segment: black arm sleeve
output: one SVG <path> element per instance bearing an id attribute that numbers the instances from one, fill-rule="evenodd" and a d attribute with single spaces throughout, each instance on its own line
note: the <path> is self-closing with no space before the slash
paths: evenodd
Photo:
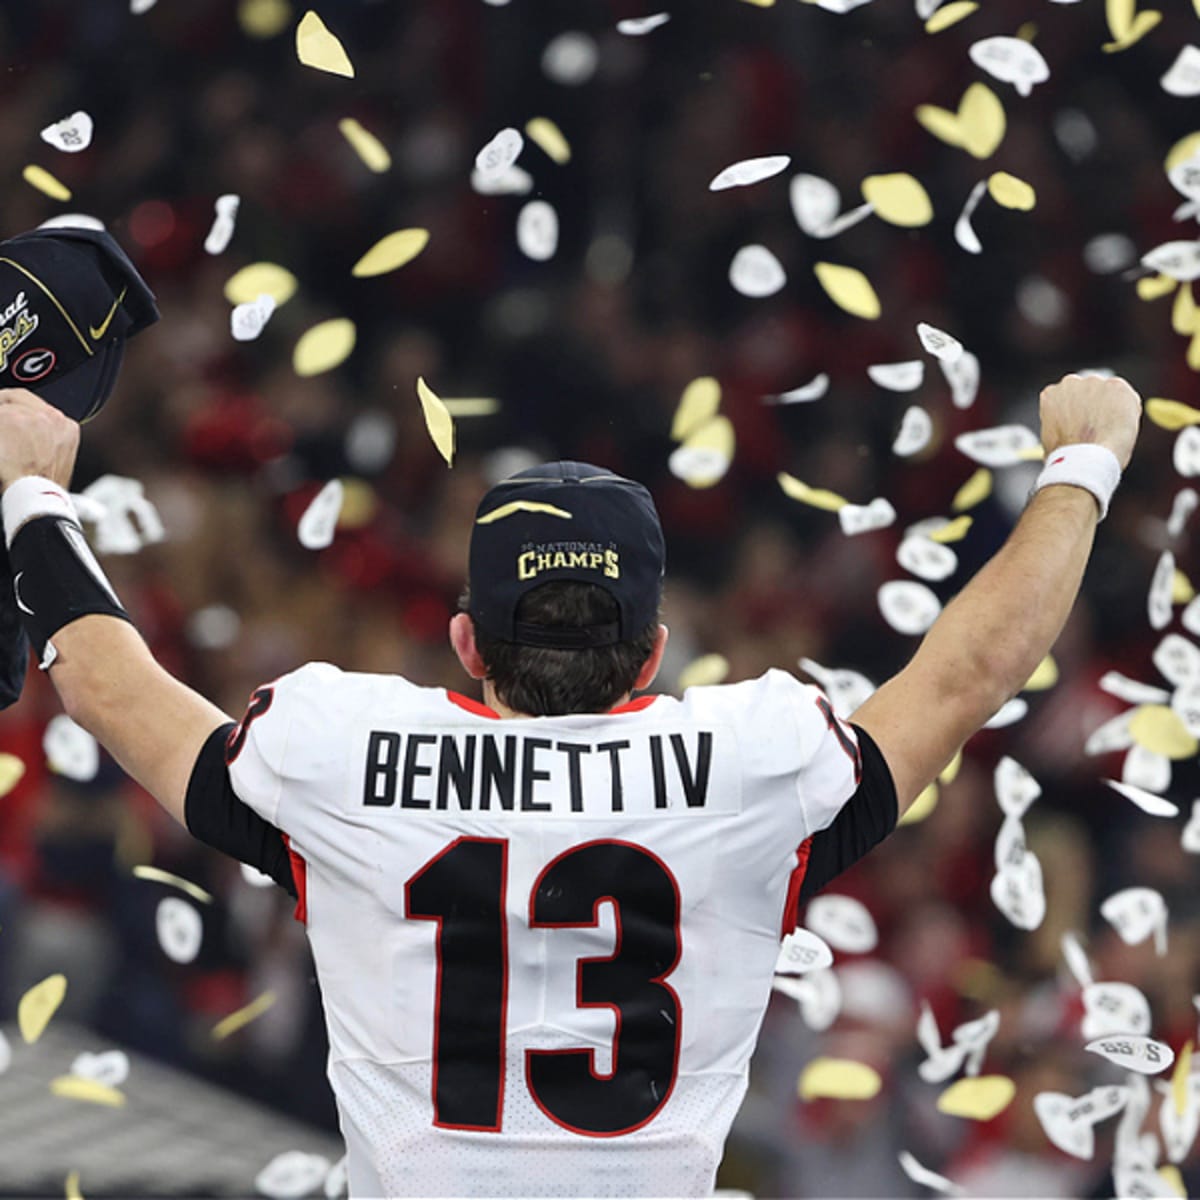
<path id="1" fill-rule="evenodd" d="M 225 744 L 234 725 L 230 723 L 218 728 L 209 736 L 199 754 L 188 784 L 185 802 L 185 822 L 190 833 L 203 843 L 255 868 L 271 877 L 293 897 L 297 895 L 288 853 L 282 834 L 241 801 L 234 792 L 224 754 Z"/>
<path id="2" fill-rule="evenodd" d="M 799 895 L 800 904 L 809 900 L 838 875 L 856 863 L 895 828 L 898 817 L 897 797 L 890 769 L 872 738 L 861 728 L 855 725 L 862 763 L 861 781 L 856 791 L 841 809 L 832 824 L 812 837 L 806 871 Z"/>

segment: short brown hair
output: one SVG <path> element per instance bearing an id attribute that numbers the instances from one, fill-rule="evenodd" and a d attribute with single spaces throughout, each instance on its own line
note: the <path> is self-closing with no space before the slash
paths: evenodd
<path id="1" fill-rule="evenodd" d="M 546 716 L 606 712 L 632 690 L 638 674 L 654 649 L 658 626 L 657 620 L 631 640 L 604 646 L 570 649 L 532 647 L 496 640 L 475 624 L 476 645 L 499 699 L 513 711 L 532 716 Z M 532 589 L 521 598 L 516 615 L 518 621 L 551 626 L 589 626 L 619 621 L 618 605 L 604 589 L 596 585 L 572 581 L 552 581 Z M 467 597 L 465 593 L 459 608 L 467 612 Z"/>

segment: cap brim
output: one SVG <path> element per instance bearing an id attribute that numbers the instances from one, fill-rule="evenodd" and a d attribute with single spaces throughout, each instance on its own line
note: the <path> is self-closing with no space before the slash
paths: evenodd
<path id="1" fill-rule="evenodd" d="M 51 380 L 31 386 L 31 391 L 66 415 L 81 423 L 87 421 L 101 409 L 111 393 L 123 360 L 124 339 L 113 339 L 100 346 L 94 355 L 79 366 Z"/>

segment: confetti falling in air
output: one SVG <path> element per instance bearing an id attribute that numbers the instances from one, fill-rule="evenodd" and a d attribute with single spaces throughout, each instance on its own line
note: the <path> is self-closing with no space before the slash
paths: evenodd
<path id="1" fill-rule="evenodd" d="M 72 1074 L 55 1077 L 50 1083 L 50 1091 L 58 1097 L 111 1107 L 124 1107 L 127 1098 L 121 1091 L 96 1080 L 84 1078 Z"/>
<path id="2" fill-rule="evenodd" d="M 263 993 L 248 1004 L 228 1015 L 213 1027 L 211 1037 L 217 1041 L 224 1040 L 268 1011 L 276 1003 L 276 995 L 272 990 Z"/>
<path id="3" fill-rule="evenodd" d="M 628 18 L 618 21 L 616 27 L 618 32 L 627 36 L 642 36 L 661 26 L 670 20 L 670 13 L 661 12 L 638 18 Z"/>
<path id="4" fill-rule="evenodd" d="M 677 687 L 681 693 L 692 687 L 720 685 L 728 676 L 730 668 L 729 660 L 718 652 L 699 657 L 688 664 L 680 672 Z"/>
<path id="5" fill-rule="evenodd" d="M 316 70 L 350 78 L 355 77 L 355 69 L 341 42 L 326 26 L 316 11 L 308 10 L 299 23 L 296 32 L 296 54 L 301 63 Z"/>
<path id="6" fill-rule="evenodd" d="M 157 905 L 155 925 L 159 944 L 168 958 L 177 963 L 187 963 L 193 961 L 199 952 L 203 939 L 203 922 L 200 914 L 193 906 L 182 900 L 174 897 L 166 897 Z"/>
<path id="7" fill-rule="evenodd" d="M 419 377 L 417 381 L 417 391 L 428 433 L 434 445 L 446 462 L 448 467 L 453 465 L 455 449 L 455 428 L 453 419 L 440 397 Z"/>
<path id="8" fill-rule="evenodd" d="M 23 169 L 22 176 L 27 183 L 50 198 L 59 201 L 69 201 L 72 197 L 71 190 L 46 169 L 36 164 L 30 164 Z"/>
<path id="9" fill-rule="evenodd" d="M 764 246 L 757 244 L 742 246 L 735 254 L 729 267 L 729 281 L 737 292 L 751 298 L 762 298 L 772 295 L 782 289 L 788 280 L 782 265 L 774 254 Z"/>
<path id="10" fill-rule="evenodd" d="M 545 116 L 532 118 L 525 124 L 525 133 L 555 164 L 564 165 L 571 160 L 571 149 L 568 141 L 555 122 Z"/>
<path id="11" fill-rule="evenodd" d="M 925 370 L 923 361 L 918 359 L 892 363 L 873 364 L 867 367 L 868 377 L 879 386 L 888 390 L 898 392 L 908 392 L 920 387 L 924 379 Z"/>
<path id="12" fill-rule="evenodd" d="M 214 220 L 204 243 L 205 252 L 212 255 L 221 254 L 227 248 L 235 230 L 236 218 L 240 205 L 240 196 L 228 192 L 218 197 L 214 204 L 215 211 Z"/>
<path id="13" fill-rule="evenodd" d="M 65 1200 L 85 1200 L 85 1199 L 80 1187 L 80 1172 L 77 1170 L 72 1170 L 67 1177 L 64 1186 L 64 1190 Z"/>
<path id="14" fill-rule="evenodd" d="M 828 391 L 830 384 L 830 376 L 826 373 L 822 372 L 812 378 L 808 383 L 775 395 L 764 398 L 767 403 L 783 405 L 798 403 L 806 403 L 821 399 Z"/>
<path id="15" fill-rule="evenodd" d="M 1175 431 L 1200 423 L 1200 410 L 1182 402 L 1161 398 L 1150 398 L 1145 402 L 1144 411 L 1147 418 L 1153 423 L 1166 430 Z"/>
<path id="16" fill-rule="evenodd" d="M 827 1057 L 817 1057 L 806 1066 L 798 1081 L 797 1090 L 801 1099 L 807 1101 L 822 1098 L 845 1100 L 870 1100 L 878 1094 L 882 1086 L 882 1080 L 878 1072 L 867 1064 L 847 1059 Z"/>
<path id="17" fill-rule="evenodd" d="M 339 478 L 327 482 L 312 499 L 299 520 L 297 527 L 297 539 L 303 547 L 310 550 L 320 550 L 332 545 L 345 499 L 345 486 Z"/>
<path id="18" fill-rule="evenodd" d="M 848 503 L 846 499 L 826 489 L 815 488 L 787 473 L 780 473 L 776 478 L 784 493 L 791 499 L 826 511 L 837 512 Z"/>
<path id="19" fill-rule="evenodd" d="M 1125 1069 L 1148 1075 L 1158 1074 L 1170 1068 L 1175 1058 L 1174 1052 L 1166 1044 L 1145 1036 L 1128 1034 L 1116 1037 L 1098 1039 L 1087 1044 L 1083 1049 L 1096 1054 Z"/>
<path id="20" fill-rule="evenodd" d="M 838 952 L 853 954 L 867 954 L 878 944 L 878 931 L 869 911 L 863 903 L 849 896 L 825 892 L 809 902 L 804 925 Z"/>
<path id="21" fill-rule="evenodd" d="M 1128 49 L 1158 25 L 1162 19 L 1162 13 L 1155 10 L 1136 11 L 1136 0 L 1106 0 L 1106 17 L 1112 39 L 1101 47 L 1105 52 L 1112 53 Z"/>
<path id="22" fill-rule="evenodd" d="M 725 168 L 714 177 L 708 185 L 711 192 L 747 186 L 775 176 L 787 169 L 791 161 L 789 156 L 777 155 L 739 161 Z"/>
<path id="23" fill-rule="evenodd" d="M 16 756 L 8 753 L 0 753 L 0 799 L 9 794 L 17 785 L 25 775 L 26 769 L 24 762 Z"/>
<path id="24" fill-rule="evenodd" d="M 938 1110 L 949 1115 L 977 1121 L 987 1121 L 993 1119 L 1008 1107 L 1016 1093 L 1016 1088 L 1012 1079 L 1000 1074 L 961 1079 L 942 1092 L 937 1101 Z"/>
<path id="25" fill-rule="evenodd" d="M 24 993 L 18 1003 L 18 1026 L 23 1040 L 29 1045 L 37 1042 L 65 997 L 67 986 L 66 976 L 60 973 L 47 977 Z"/>
<path id="26" fill-rule="evenodd" d="M 559 226 L 557 212 L 547 201 L 533 200 L 523 206 L 518 216 L 516 230 L 517 244 L 522 253 L 534 261 L 547 261 L 554 257 L 558 246 Z"/>
<path id="27" fill-rule="evenodd" d="M 283 306 L 295 293 L 299 284 L 296 277 L 288 270 L 280 265 L 268 262 L 256 262 L 242 268 L 227 280 L 224 289 L 224 295 L 229 304 L 254 303 L 261 294 L 268 294 L 278 306 Z"/>
<path id="28" fill-rule="evenodd" d="M 827 262 L 818 262 L 813 269 L 820 284 L 832 301 L 845 311 L 854 316 L 869 320 L 877 319 L 882 311 L 880 302 L 873 287 L 865 274 L 856 268 Z"/>
<path id="29" fill-rule="evenodd" d="M 955 494 L 951 502 L 952 511 L 959 512 L 971 509 L 984 501 L 992 493 L 993 479 L 992 471 L 985 467 L 981 467 L 974 472 Z"/>
<path id="30" fill-rule="evenodd" d="M 494 180 L 504 176 L 514 165 L 524 146 L 524 138 L 519 131 L 511 127 L 506 127 L 498 132 L 477 154 L 475 160 L 475 169 L 484 180 Z"/>
<path id="31" fill-rule="evenodd" d="M 672 420 L 670 436 L 674 441 L 683 441 L 702 425 L 716 416 L 719 411 L 722 393 L 718 380 L 711 376 L 701 376 L 690 381 L 683 392 Z"/>
<path id="32" fill-rule="evenodd" d="M 976 82 L 970 85 L 964 94 L 955 113 L 933 105 L 920 105 L 916 111 L 916 119 L 927 131 L 949 145 L 964 149 L 976 159 L 986 159 L 992 155 L 1003 140 L 1006 129 L 1006 118 L 1003 106 L 993 91 L 984 84 Z"/>
<path id="33" fill-rule="evenodd" d="M 365 128 L 356 118 L 343 118 L 338 123 L 338 129 L 367 168 L 374 173 L 384 173 L 391 167 L 391 155 L 377 136 Z"/>
<path id="34" fill-rule="evenodd" d="M 357 278 L 373 277 L 390 272 L 404 266 L 422 253 L 430 239 L 429 230 L 422 228 L 405 228 L 393 232 L 378 241 L 360 257 L 352 269 L 352 275 Z"/>
<path id="35" fill-rule="evenodd" d="M 140 879 L 160 883 L 177 888 L 201 903 L 212 903 L 213 897 L 210 893 L 198 885 L 177 875 L 154 866 L 144 864 L 135 866 L 132 871 L 133 876 Z"/>
<path id="36" fill-rule="evenodd" d="M 736 436 L 732 423 L 725 415 L 717 415 L 696 428 L 671 455 L 668 461 L 668 470 L 693 488 L 703 489 L 715 486 L 728 470 L 735 452 Z"/>
<path id="37" fill-rule="evenodd" d="M 937 34 L 967 18 L 979 9 L 979 4 L 974 0 L 954 0 L 940 8 L 926 21 L 925 28 L 928 34 Z"/>
<path id="38" fill-rule="evenodd" d="M 799 927 L 785 937 L 781 945 L 775 968 L 775 974 L 803 975 L 815 970 L 823 970 L 832 966 L 834 960 L 833 951 L 824 940 L 809 930 Z"/>
<path id="39" fill-rule="evenodd" d="M 256 1176 L 254 1183 L 257 1192 L 273 1200 L 288 1200 L 309 1195 L 326 1180 L 331 1168 L 330 1162 L 325 1156 L 296 1151 L 287 1151 L 276 1156 Z"/>
<path id="40" fill-rule="evenodd" d="M 230 327 L 231 335 L 236 341 L 245 342 L 256 340 L 265 328 L 276 308 L 276 302 L 268 293 L 260 293 L 253 301 L 236 305 L 230 312 Z"/>
<path id="41" fill-rule="evenodd" d="M 862 194 L 878 216 L 889 223 L 906 228 L 925 226 L 933 217 L 932 203 L 923 185 L 914 177 L 906 173 L 869 176 L 862 181 Z"/>
<path id="42" fill-rule="evenodd" d="M 909 1151 L 901 1151 L 898 1157 L 899 1164 L 906 1176 L 919 1185 L 949 1196 L 960 1196 L 965 1194 L 962 1189 L 945 1177 L 925 1167 Z"/>
<path id="43" fill-rule="evenodd" d="M 1004 171 L 998 171 L 988 177 L 987 186 L 989 193 L 995 201 L 1003 207 L 1023 211 L 1031 211 L 1036 203 L 1036 193 L 1028 183 Z"/>
<path id="44" fill-rule="evenodd" d="M 298 376 L 306 377 L 321 374 L 335 368 L 348 358 L 355 346 L 357 334 L 355 324 L 347 318 L 334 318 L 317 324 L 306 331 L 297 342 L 293 352 L 293 368 Z"/>
<path id="45" fill-rule="evenodd" d="M 923 584 L 906 580 L 885 582 L 878 589 L 877 600 L 880 613 L 891 628 L 900 633 L 910 636 L 918 636 L 927 632 L 941 612 L 941 602 L 933 592 Z"/>
<path id="46" fill-rule="evenodd" d="M 72 114 L 48 126 L 41 131 L 41 139 L 55 148 L 67 153 L 76 153 L 87 149 L 92 140 L 94 129 L 94 121 L 86 111 L 77 111 Z"/>
<path id="47" fill-rule="evenodd" d="M 95 777 L 99 769 L 99 746 L 94 737 L 65 714 L 60 714 L 50 719 L 43 738 L 43 745 L 48 765 L 52 771 L 76 782 L 87 782 Z"/>

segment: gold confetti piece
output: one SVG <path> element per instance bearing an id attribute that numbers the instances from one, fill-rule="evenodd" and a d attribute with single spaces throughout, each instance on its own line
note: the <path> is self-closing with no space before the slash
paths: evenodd
<path id="1" fill-rule="evenodd" d="M 18 1003 L 18 1025 L 25 1043 L 32 1044 L 38 1040 L 65 997 L 68 982 L 62 973 L 51 975 L 25 992 Z"/>
<path id="2" fill-rule="evenodd" d="M 246 1006 L 231 1013 L 216 1024 L 212 1030 L 212 1038 L 218 1041 L 223 1040 L 268 1011 L 275 1004 L 276 996 L 273 991 L 266 991 Z"/>
<path id="3" fill-rule="evenodd" d="M 72 1170 L 68 1175 L 66 1179 L 64 1192 L 65 1200 L 85 1200 L 80 1188 L 80 1172 L 77 1170 Z"/>
<path id="4" fill-rule="evenodd" d="M 444 405 L 452 417 L 481 417 L 495 414 L 501 407 L 500 401 L 492 397 L 461 397 L 459 398 L 443 398 Z"/>
<path id="5" fill-rule="evenodd" d="M 398 269 L 414 259 L 423 251 L 430 239 L 429 231 L 422 228 L 407 228 L 392 232 L 374 244 L 358 261 L 352 269 L 352 275 L 359 278 L 377 276 Z"/>
<path id="6" fill-rule="evenodd" d="M 940 544 L 949 544 L 961 540 L 969 530 L 973 522 L 973 518 L 965 514 L 954 519 L 938 529 L 934 530 L 927 535 L 931 540 Z"/>
<path id="7" fill-rule="evenodd" d="M 1159 274 L 1158 275 L 1143 277 L 1137 281 L 1136 288 L 1138 297 L 1145 301 L 1151 301 L 1169 294 L 1177 287 L 1179 282 L 1165 275 Z"/>
<path id="8" fill-rule="evenodd" d="M 435 446 L 448 465 L 452 467 L 455 450 L 455 430 L 453 418 L 442 401 L 425 382 L 423 378 L 418 377 L 417 389 L 428 433 Z"/>
<path id="9" fill-rule="evenodd" d="M 730 663 L 726 657 L 718 653 L 714 653 L 698 657 L 682 669 L 678 681 L 678 689 L 681 693 L 691 687 L 719 685 L 727 678 L 730 668 Z"/>
<path id="10" fill-rule="evenodd" d="M 23 178 L 28 184 L 54 200 L 67 201 L 72 198 L 72 192 L 52 174 L 44 168 L 35 164 L 30 164 L 23 169 Z"/>
<path id="11" fill-rule="evenodd" d="M 256 262 L 243 267 L 227 280 L 224 287 L 224 294 L 227 301 L 235 305 L 254 302 L 260 294 L 270 295 L 278 307 L 283 305 L 295 294 L 298 284 L 295 276 L 284 267 L 268 262 Z"/>
<path id="12" fill-rule="evenodd" d="M 1036 193 L 1032 186 L 1020 179 L 1004 171 L 996 171 L 987 180 L 988 190 L 993 199 L 1003 207 L 1029 212 L 1036 204 Z"/>
<path id="13" fill-rule="evenodd" d="M 299 22 L 296 32 L 296 54 L 301 63 L 314 69 L 350 78 L 355 77 L 355 70 L 342 44 L 337 37 L 330 32 L 316 12 L 309 10 Z"/>
<path id="14" fill-rule="evenodd" d="M 291 5 L 284 0 L 241 0 L 238 11 L 238 20 L 243 32 L 252 37 L 263 39 L 275 36 L 285 29 L 292 17 Z"/>
<path id="15" fill-rule="evenodd" d="M 962 766 L 964 755 L 963 749 L 961 747 L 953 757 L 939 773 L 938 778 L 939 782 L 948 785 L 956 779 Z"/>
<path id="16" fill-rule="evenodd" d="M 952 501 L 952 509 L 956 512 L 962 512 L 979 504 L 991 494 L 993 483 L 992 472 L 987 468 L 981 467 L 958 489 Z"/>
<path id="17" fill-rule="evenodd" d="M 1113 40 L 1102 45 L 1102 49 L 1107 53 L 1114 53 L 1125 49 L 1133 45 L 1161 22 L 1162 13 L 1151 9 L 1136 12 L 1136 0 L 1106 0 L 1106 17 Z"/>
<path id="18" fill-rule="evenodd" d="M 1188 367 L 1194 371 L 1200 371 L 1200 328 L 1191 338 L 1189 345 L 1186 358 Z"/>
<path id="19" fill-rule="evenodd" d="M 672 455 L 668 465 L 672 472 L 691 487 L 701 489 L 713 486 L 723 478 L 733 458 L 736 442 L 734 427 L 728 418 L 718 414 L 695 429 Z"/>
<path id="20" fill-rule="evenodd" d="M 151 865 L 144 864 L 133 867 L 132 874 L 137 878 L 166 884 L 178 888 L 202 903 L 211 903 L 213 899 L 212 895 L 201 887 L 189 881 L 171 873 Z"/>
<path id="21" fill-rule="evenodd" d="M 877 1071 L 865 1064 L 852 1060 L 827 1057 L 817 1057 L 806 1066 L 799 1079 L 797 1090 L 801 1099 L 807 1101 L 819 1098 L 830 1098 L 847 1100 L 856 1099 L 864 1100 L 873 1098 L 881 1089 L 882 1081 Z"/>
<path id="22" fill-rule="evenodd" d="M 1195 755 L 1200 746 L 1196 739 L 1187 729 L 1179 715 L 1167 705 L 1141 705 L 1134 712 L 1129 722 L 1128 731 L 1134 742 L 1150 752 L 1163 755 L 1174 760 L 1183 760 Z"/>
<path id="23" fill-rule="evenodd" d="M 0 752 L 0 798 L 4 797 L 15 788 L 25 774 L 26 768 L 24 762 L 14 755 Z"/>
<path id="24" fill-rule="evenodd" d="M 1059 681 L 1059 669 L 1053 656 L 1048 654 L 1039 664 L 1021 691 L 1042 691 L 1051 688 Z"/>
<path id="25" fill-rule="evenodd" d="M 341 480 L 343 487 L 343 499 L 336 526 L 341 529 L 357 529 L 366 526 L 375 515 L 379 507 L 379 500 L 374 488 L 366 482 L 359 479 L 348 478 Z"/>
<path id="26" fill-rule="evenodd" d="M 742 0 L 742 2 L 765 8 L 774 6 L 776 0 Z M 805 2 L 810 2 L 810 0 L 805 0 Z"/>
<path id="27" fill-rule="evenodd" d="M 1176 568 L 1172 581 L 1171 603 L 1176 605 L 1187 604 L 1195 597 L 1195 590 L 1188 577 L 1182 570 Z"/>
<path id="28" fill-rule="evenodd" d="M 930 783 L 916 798 L 913 802 L 897 821 L 898 826 L 909 825 L 918 823 L 926 819 L 936 807 L 939 797 L 939 790 L 936 783 Z"/>
<path id="29" fill-rule="evenodd" d="M 937 1101 L 938 1110 L 949 1115 L 982 1121 L 991 1120 L 1009 1105 L 1015 1094 L 1016 1088 L 1013 1080 L 1005 1076 L 991 1075 L 960 1079 L 942 1092 Z"/>
<path id="30" fill-rule="evenodd" d="M 995 151 L 1004 137 L 1006 122 L 1003 106 L 994 92 L 983 83 L 976 82 L 970 85 L 962 97 L 957 112 L 952 113 L 936 106 L 924 105 L 918 107 L 915 114 L 918 121 L 927 131 L 950 145 L 962 148 L 978 159 L 986 159 Z"/>
<path id="31" fill-rule="evenodd" d="M 1038 30 L 1038 26 L 1035 22 L 1027 21 L 1020 26 L 1014 36 L 1018 39 L 1032 43 L 1036 38 Z"/>
<path id="32" fill-rule="evenodd" d="M 877 319 L 881 312 L 881 305 L 871 284 L 863 272 L 851 267 L 819 261 L 814 268 L 818 281 L 834 303 L 850 314 L 869 320 Z"/>
<path id="33" fill-rule="evenodd" d="M 1200 410 L 1178 401 L 1158 397 L 1148 399 L 1145 404 L 1145 415 L 1155 424 L 1169 431 L 1177 431 L 1200 422 Z"/>
<path id="34" fill-rule="evenodd" d="M 571 149 L 567 140 L 557 125 L 547 117 L 534 117 L 525 124 L 525 131 L 529 138 L 536 144 L 555 162 L 561 165 L 571 161 Z"/>
<path id="35" fill-rule="evenodd" d="M 50 1084 L 50 1090 L 56 1096 L 113 1107 L 124 1107 L 127 1098 L 121 1091 L 94 1080 L 71 1074 L 55 1077 Z"/>
<path id="36" fill-rule="evenodd" d="M 1191 283 L 1185 282 L 1178 287 L 1172 309 L 1172 330 L 1180 336 L 1191 336 L 1200 330 L 1200 322 Z"/>
<path id="37" fill-rule="evenodd" d="M 1180 1170 L 1175 1164 L 1169 1163 L 1158 1167 L 1155 1172 L 1171 1190 L 1182 1200 L 1187 1200 L 1187 1190 Z"/>
<path id="38" fill-rule="evenodd" d="M 1163 166 L 1168 173 L 1177 166 L 1191 158 L 1200 150 L 1200 130 L 1187 135 L 1174 144 L 1168 153 Z"/>
<path id="39" fill-rule="evenodd" d="M 356 342 L 356 328 L 353 322 L 346 318 L 334 318 L 317 324 L 306 331 L 297 342 L 293 352 L 293 368 L 298 376 L 308 377 L 326 372 L 336 367 L 350 355 Z"/>
<path id="40" fill-rule="evenodd" d="M 344 118 L 338 122 L 339 130 L 369 170 L 375 173 L 387 172 L 391 164 L 391 155 L 379 139 L 354 118 Z"/>
<path id="41" fill-rule="evenodd" d="M 814 488 L 788 473 L 782 472 L 777 475 L 777 480 L 781 488 L 789 498 L 826 511 L 836 512 L 848 503 L 846 499 L 830 491 L 824 489 Z"/>
<path id="42" fill-rule="evenodd" d="M 978 9 L 979 5 L 975 0 L 955 0 L 955 2 L 946 5 L 936 11 L 925 23 L 925 31 L 930 34 L 936 34 L 970 16 Z"/>
<path id="43" fill-rule="evenodd" d="M 929 223 L 933 215 L 933 208 L 927 192 L 921 183 L 911 174 L 901 173 L 868 176 L 862 182 L 861 188 L 864 199 L 871 204 L 878 216 L 889 223 L 905 227 L 918 227 Z"/>
<path id="44" fill-rule="evenodd" d="M 703 376 L 694 379 L 685 387 L 673 418 L 670 435 L 674 441 L 684 441 L 701 426 L 718 414 L 722 392 L 719 382 L 712 376 Z"/>
<path id="45" fill-rule="evenodd" d="M 1193 1051 L 1193 1039 L 1188 1039 L 1177 1058 L 1171 1081 L 1172 1096 L 1176 1113 L 1180 1118 L 1186 1114 L 1188 1097 L 1188 1079 L 1191 1073 L 1191 1066 Z"/>
<path id="46" fill-rule="evenodd" d="M 476 524 L 481 525 L 491 524 L 519 512 L 541 513 L 565 519 L 572 519 L 572 513 L 547 503 L 525 500 L 516 500 L 504 504 L 476 519 Z"/>

